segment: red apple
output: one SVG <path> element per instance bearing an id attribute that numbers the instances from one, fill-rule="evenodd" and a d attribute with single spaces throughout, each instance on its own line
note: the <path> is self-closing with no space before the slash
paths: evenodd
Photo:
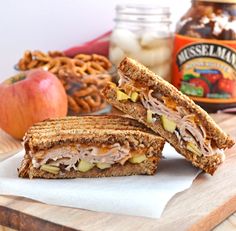
<path id="1" fill-rule="evenodd" d="M 189 84 L 190 83 L 195 86 L 198 87 L 199 87 L 203 88 L 204 96 L 205 96 L 210 92 L 210 88 L 207 82 L 207 81 L 202 78 L 193 78 L 189 80 Z"/>
<path id="2" fill-rule="evenodd" d="M 22 73 L 21 73 L 7 80 L 0 84 L 0 127 L 5 131 L 17 139 L 21 139 L 29 127 L 35 123 L 46 119 L 66 116 L 67 112 L 67 96 L 61 83 L 55 75 L 41 69 L 37 69 Z"/>
<path id="3" fill-rule="evenodd" d="M 224 79 L 220 79 L 218 82 L 218 90 L 221 91 L 225 92 L 226 93 L 231 94 L 231 95 L 234 99 L 236 96 L 236 81 L 234 80 L 226 79 L 222 78 Z"/>

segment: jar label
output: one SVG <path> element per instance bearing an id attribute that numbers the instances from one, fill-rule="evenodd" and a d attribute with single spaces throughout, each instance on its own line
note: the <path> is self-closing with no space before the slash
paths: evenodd
<path id="1" fill-rule="evenodd" d="M 231 103 L 236 102 L 236 41 L 212 40 L 206 39 L 192 38 L 176 34 L 174 41 L 174 53 L 172 83 L 183 93 L 188 95 L 196 101 L 210 103 Z"/>

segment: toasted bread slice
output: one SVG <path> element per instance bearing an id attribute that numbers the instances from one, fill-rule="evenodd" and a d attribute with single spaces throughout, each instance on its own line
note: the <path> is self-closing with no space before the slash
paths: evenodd
<path id="1" fill-rule="evenodd" d="M 33 178 L 37 177 L 44 178 L 64 178 L 87 177 L 119 176 L 139 174 L 146 174 L 151 175 L 156 172 L 158 163 L 161 158 L 161 154 L 164 144 L 164 140 L 160 137 L 155 136 L 152 131 L 148 129 L 143 125 L 132 119 L 119 116 L 85 116 L 83 117 L 68 117 L 41 122 L 36 124 L 29 129 L 24 138 L 25 156 L 19 169 L 19 176 Z"/>
<path id="2" fill-rule="evenodd" d="M 181 154 L 194 165 L 202 169 L 208 173 L 213 174 L 219 165 L 224 159 L 223 149 L 229 148 L 233 146 L 234 142 L 213 120 L 206 112 L 192 101 L 188 96 L 184 95 L 172 85 L 155 74 L 139 63 L 129 58 L 125 58 L 121 63 L 118 69 L 121 77 L 119 87 L 112 84 L 107 85 L 103 91 L 103 93 L 108 102 L 122 111 L 145 125 L 164 138 Z M 124 100 L 125 97 L 119 97 L 120 91 L 130 97 Z M 136 100 L 131 97 L 134 92 L 136 93 Z M 181 132 L 185 135 L 182 136 Z"/>

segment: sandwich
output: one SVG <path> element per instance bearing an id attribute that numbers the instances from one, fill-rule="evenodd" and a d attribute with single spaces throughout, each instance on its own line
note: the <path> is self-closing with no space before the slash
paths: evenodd
<path id="1" fill-rule="evenodd" d="M 28 178 L 66 178 L 89 177 L 98 177 L 121 176 L 143 174 L 152 175 L 156 172 L 158 164 L 161 158 L 161 154 L 164 144 L 164 139 L 153 134 L 153 132 L 135 120 L 119 116 L 112 115 L 110 116 L 94 116 L 72 117 L 66 117 L 58 119 L 52 119 L 37 123 L 28 130 L 23 140 L 25 151 L 25 156 L 18 171 L 19 177 Z"/>
<path id="2" fill-rule="evenodd" d="M 190 98 L 179 91 L 172 85 L 158 76 L 136 61 L 130 58 L 125 58 L 120 64 L 118 68 L 118 73 L 120 77 L 118 87 L 113 83 L 108 84 L 103 90 L 103 94 L 107 101 L 115 107 L 147 126 L 166 140 L 181 154 L 189 161 L 191 161 L 194 166 L 198 167 L 208 173 L 213 174 L 217 168 L 224 160 L 224 149 L 232 147 L 234 143 L 230 136 L 223 131 L 204 110 L 194 103 Z"/>

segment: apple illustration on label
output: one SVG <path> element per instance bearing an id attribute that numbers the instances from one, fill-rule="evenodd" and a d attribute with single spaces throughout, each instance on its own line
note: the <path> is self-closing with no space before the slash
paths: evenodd
<path id="1" fill-rule="evenodd" d="M 61 83 L 55 75 L 42 69 L 36 69 L 30 71 L 18 74 L 19 75 L 14 76 L 0 84 L 0 126 L 3 130 L 17 139 L 21 139 L 30 126 L 37 122 L 50 118 L 66 116 L 68 107 L 67 102 L 67 95 Z"/>

